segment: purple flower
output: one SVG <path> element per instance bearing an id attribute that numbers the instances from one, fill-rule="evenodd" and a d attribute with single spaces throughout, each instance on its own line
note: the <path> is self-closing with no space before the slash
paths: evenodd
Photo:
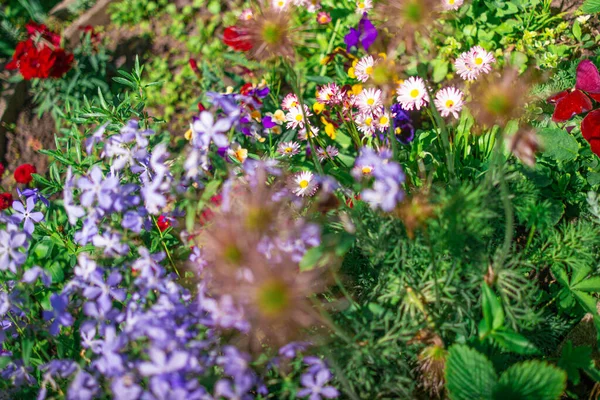
<path id="1" fill-rule="evenodd" d="M 37 223 L 44 219 L 43 213 L 39 212 L 34 212 L 35 202 L 34 197 L 29 197 L 26 201 L 26 209 L 20 201 L 13 201 L 13 209 L 16 211 L 13 215 L 16 221 L 23 222 L 23 230 L 29 235 L 33 234 L 34 228 L 34 222 Z"/>
<path id="2" fill-rule="evenodd" d="M 305 351 L 312 344 L 309 342 L 292 342 L 284 346 L 279 349 L 279 355 L 283 356 L 290 359 L 296 357 L 297 353 Z"/>
<path id="3" fill-rule="evenodd" d="M 85 142 L 86 147 L 86 151 L 88 154 L 92 154 L 93 149 L 97 143 L 101 142 L 103 138 L 106 128 L 108 125 L 108 123 L 105 123 L 96 130 Z"/>
<path id="4" fill-rule="evenodd" d="M 24 273 L 22 278 L 22 282 L 30 284 L 34 282 L 39 278 L 40 278 L 43 284 L 47 287 L 51 286 L 52 280 L 50 275 L 44 270 L 38 266 L 35 266 Z"/>
<path id="5" fill-rule="evenodd" d="M 32 371 L 32 367 L 26 367 L 22 365 L 22 361 L 18 360 L 20 361 L 11 362 L 0 372 L 0 377 L 6 380 L 10 380 L 15 387 L 21 386 L 25 384 L 29 386 L 32 386 L 36 384 L 36 379 L 29 373 Z"/>
<path id="6" fill-rule="evenodd" d="M 124 345 L 126 341 L 124 336 L 118 336 L 114 326 L 109 326 L 105 328 L 105 339 L 99 344 L 101 357 L 93 363 L 99 372 L 108 377 L 114 377 L 124 372 L 123 359 L 118 353 L 119 351 Z"/>
<path id="7" fill-rule="evenodd" d="M 39 189 L 37 188 L 27 188 L 21 191 L 18 187 L 17 191 L 20 197 L 24 196 L 27 199 L 31 197 L 33 198 L 35 203 L 39 201 L 41 201 L 46 207 L 50 207 L 50 203 L 48 199 L 42 195 L 41 194 Z"/>
<path id="8" fill-rule="evenodd" d="M 71 326 L 74 321 L 72 316 L 68 313 L 67 309 L 68 301 L 66 295 L 55 294 L 51 294 L 50 301 L 53 311 L 44 311 L 44 319 L 47 321 L 54 318 L 54 320 L 50 327 L 49 331 L 54 337 L 58 334 L 61 326 Z"/>
<path id="9" fill-rule="evenodd" d="M 304 388 L 298 391 L 298 397 L 309 397 L 309 400 L 320 400 L 324 398 L 330 399 L 339 397 L 339 391 L 332 386 L 325 386 L 331 377 L 331 373 L 327 369 L 323 369 L 314 374 L 308 372 L 301 376 L 301 383 L 303 384 Z"/>
<path id="10" fill-rule="evenodd" d="M 390 109 L 392 113 L 392 122 L 395 136 L 397 140 L 403 144 L 408 144 L 414 140 L 414 128 L 411 122 L 410 117 L 407 111 L 403 109 L 399 103 L 391 105 Z"/>
<path id="11" fill-rule="evenodd" d="M 117 233 L 106 232 L 102 235 L 95 235 L 92 241 L 93 245 L 97 247 L 104 248 L 104 255 L 111 257 L 121 256 L 127 254 L 129 250 L 129 246 L 121 242 L 121 235 Z"/>
<path id="12" fill-rule="evenodd" d="M 9 225 L 7 230 L 0 230 L 0 270 L 4 271 L 8 269 L 14 273 L 18 273 L 16 268 L 24 263 L 27 257 L 25 250 L 27 243 L 27 236 L 25 233 L 21 232 L 15 227 L 13 225 Z"/>
<path id="13" fill-rule="evenodd" d="M 72 190 L 74 186 L 73 181 L 72 170 L 70 166 L 67 170 L 64 188 L 63 193 L 63 204 L 69 220 L 70 225 L 75 225 L 79 219 L 85 215 L 83 208 L 74 204 L 73 196 L 73 192 Z"/>
<path id="14" fill-rule="evenodd" d="M 142 388 L 135 383 L 135 378 L 130 374 L 125 374 L 127 375 L 117 377 L 113 379 L 111 386 L 112 392 L 115 400 L 129 400 L 138 399 L 142 392 Z"/>
<path id="15" fill-rule="evenodd" d="M 214 142 L 217 147 L 226 147 L 228 144 L 227 136 L 223 133 L 230 129 L 232 125 L 232 121 L 228 118 L 222 118 L 215 121 L 213 114 L 207 111 L 202 111 L 197 119 L 192 123 L 192 129 L 196 136 L 194 140 L 199 140 L 202 146 L 209 146 L 211 141 Z"/>
<path id="16" fill-rule="evenodd" d="M 84 370 L 80 370 L 71 384 L 67 393 L 67 400 L 91 400 L 95 398 L 99 391 L 99 386 L 95 378 Z"/>
<path id="17" fill-rule="evenodd" d="M 369 47 L 373 44 L 376 39 L 378 35 L 377 31 L 375 27 L 367 17 L 367 13 L 364 13 L 356 29 L 350 27 L 350 32 L 344 37 L 344 41 L 347 47 L 347 51 L 350 52 L 353 47 L 358 49 L 359 41 L 365 51 L 368 51 Z"/>
<path id="18" fill-rule="evenodd" d="M 51 376 L 57 378 L 67 378 L 75 373 L 78 369 L 78 364 L 71 360 L 65 360 L 55 359 L 39 367 L 40 370 L 45 372 Z"/>
<path id="19" fill-rule="evenodd" d="M 94 165 L 88 177 L 83 177 L 78 180 L 77 185 L 82 191 L 80 198 L 81 204 L 86 207 L 91 207 L 97 199 L 98 206 L 104 210 L 108 210 L 111 208 L 119 182 L 117 178 L 113 176 L 110 176 L 105 179 L 100 168 Z"/>
<path id="20" fill-rule="evenodd" d="M 224 379 L 219 380 L 215 386 L 215 396 L 233 400 L 250 400 L 254 398 L 249 392 L 254 385 L 252 377 L 247 375 L 244 375 L 235 381 L 234 385 L 230 380 Z"/>
<path id="21" fill-rule="evenodd" d="M 151 362 L 141 362 L 138 367 L 139 370 L 142 375 L 147 376 L 166 374 L 175 372 L 184 368 L 189 364 L 189 356 L 186 352 L 180 351 L 174 351 L 169 355 L 163 350 L 153 347 L 148 350 Z"/>

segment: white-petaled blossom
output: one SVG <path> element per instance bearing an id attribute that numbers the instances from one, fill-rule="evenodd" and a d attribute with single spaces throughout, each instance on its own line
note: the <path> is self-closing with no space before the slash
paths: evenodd
<path id="1" fill-rule="evenodd" d="M 424 81 L 419 77 L 410 77 L 401 84 L 397 90 L 397 101 L 401 104 L 402 108 L 408 111 L 415 109 L 418 110 L 428 104 L 429 100 Z"/>
<path id="2" fill-rule="evenodd" d="M 464 103 L 463 98 L 463 93 L 459 90 L 453 87 L 448 87 L 440 90 L 436 95 L 434 102 L 435 106 L 443 117 L 447 117 L 451 113 L 455 118 L 459 118 L 459 113 L 462 109 Z"/>
<path id="3" fill-rule="evenodd" d="M 342 101 L 342 97 L 340 89 L 338 85 L 334 83 L 332 83 L 320 87 L 317 91 L 316 96 L 318 102 L 328 105 L 333 105 L 338 104 Z"/>
<path id="4" fill-rule="evenodd" d="M 368 55 L 360 59 L 354 68 L 354 74 L 358 80 L 362 82 L 366 82 L 373 73 L 376 62 L 372 56 Z"/>
<path id="5" fill-rule="evenodd" d="M 382 92 L 380 89 L 370 88 L 369 89 L 365 89 L 357 96 L 356 103 L 361 112 L 366 113 L 380 113 L 383 106 L 382 96 Z"/>
<path id="6" fill-rule="evenodd" d="M 335 157 L 339 154 L 339 151 L 335 146 L 329 145 L 324 149 L 320 147 L 316 149 L 318 150 L 316 151 L 318 159 L 321 162 L 329 158 L 333 159 Z"/>
<path id="7" fill-rule="evenodd" d="M 290 3 L 290 1 L 288 0 L 272 0 L 272 8 L 279 11 L 284 10 L 287 8 Z"/>
<path id="8" fill-rule="evenodd" d="M 274 113 L 270 114 L 272 121 L 278 125 L 282 125 L 286 120 L 285 113 L 281 110 L 276 110 Z M 269 115 L 269 113 L 266 114 Z"/>
<path id="9" fill-rule="evenodd" d="M 253 17 L 253 10 L 248 8 L 243 10 L 239 17 L 239 20 L 244 21 L 248 21 L 252 19 Z"/>
<path id="10" fill-rule="evenodd" d="M 386 132 L 388 129 L 390 125 L 390 116 L 388 112 L 385 112 L 379 116 L 375 123 L 378 130 L 382 132 Z"/>
<path id="11" fill-rule="evenodd" d="M 292 107 L 296 107 L 299 103 L 298 99 L 296 95 L 292 93 L 291 93 L 289 94 L 288 94 L 283 98 L 281 106 L 283 110 L 288 110 L 292 108 Z"/>
<path id="12" fill-rule="evenodd" d="M 358 130 L 365 134 L 367 136 L 372 136 L 375 131 L 376 125 L 376 121 L 378 117 L 368 113 L 360 113 L 356 115 L 355 120 Z"/>
<path id="13" fill-rule="evenodd" d="M 308 107 L 304 104 L 304 113 L 301 108 L 298 104 L 297 106 L 290 108 L 286 116 L 287 125 L 286 125 L 288 129 L 294 129 L 298 128 L 302 129 L 304 126 L 304 116 L 308 117 L 312 115 Z"/>
<path id="14" fill-rule="evenodd" d="M 299 153 L 300 149 L 300 145 L 296 142 L 292 141 L 287 141 L 289 142 L 283 142 L 279 144 L 277 151 L 281 154 L 285 156 L 291 157 Z"/>
<path id="15" fill-rule="evenodd" d="M 373 4 L 372 0 L 357 0 L 356 7 L 356 12 L 361 15 L 366 12 L 373 8 Z"/>
<path id="16" fill-rule="evenodd" d="M 442 7 L 446 10 L 456 10 L 462 6 L 464 2 L 464 0 L 442 0 Z"/>
<path id="17" fill-rule="evenodd" d="M 308 140 L 308 132 L 306 128 L 303 128 L 298 131 L 297 137 L 299 141 L 300 140 L 304 141 Z M 312 137 L 313 137 L 317 136 L 320 130 L 318 127 L 313 126 L 309 124 L 309 128 L 311 136 Z"/>
<path id="18" fill-rule="evenodd" d="M 315 193 L 317 188 L 317 184 L 315 179 L 313 173 L 309 171 L 303 171 L 293 176 L 292 181 L 292 192 L 298 196 L 304 197 L 307 196 L 311 196 Z"/>
<path id="19" fill-rule="evenodd" d="M 477 79 L 481 73 L 489 73 L 492 69 L 491 64 L 496 61 L 492 53 L 487 51 L 479 46 L 475 46 L 468 51 L 461 54 L 455 62 L 455 68 L 462 79 L 471 81 Z"/>

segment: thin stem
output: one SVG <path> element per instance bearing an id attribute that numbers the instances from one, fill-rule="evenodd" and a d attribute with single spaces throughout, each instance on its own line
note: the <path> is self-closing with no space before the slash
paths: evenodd
<path id="1" fill-rule="evenodd" d="M 342 19 L 337 19 L 336 23 L 334 27 L 334 30 L 330 39 L 325 55 L 326 56 L 332 52 L 335 39 L 337 35 L 337 33 L 341 25 L 341 23 Z M 320 76 L 324 76 L 327 70 L 327 65 L 323 65 L 321 68 L 320 72 Z"/>
<path id="2" fill-rule="evenodd" d="M 501 199 L 504 207 L 505 217 L 505 233 L 504 240 L 498 260 L 497 266 L 503 265 L 509 253 L 513 237 L 514 221 L 514 213 L 512 207 L 507 183 L 505 175 L 505 167 L 502 161 L 502 146 L 503 142 L 502 138 L 503 134 L 503 129 L 499 129 L 497 133 L 495 148 L 496 156 L 497 161 L 494 166 L 498 173 L 500 187 Z"/>
<path id="3" fill-rule="evenodd" d="M 182 277 L 181 276 L 174 262 L 166 244 L 164 241 L 164 236 L 162 231 L 158 225 L 158 223 L 155 216 L 153 214 L 152 216 L 152 220 L 155 226 L 159 233 L 161 241 L 161 243 L 169 261 L 172 267 L 176 273 L 178 277 Z"/>
<path id="4" fill-rule="evenodd" d="M 430 90 L 426 87 L 427 92 L 429 97 L 429 107 L 431 111 L 433 117 L 436 123 L 440 129 L 440 135 L 444 148 L 446 159 L 447 166 L 451 182 L 454 182 L 456 178 L 455 174 L 454 165 L 454 159 L 449 139 L 449 133 L 446 125 L 443 119 L 434 104 L 432 94 Z"/>

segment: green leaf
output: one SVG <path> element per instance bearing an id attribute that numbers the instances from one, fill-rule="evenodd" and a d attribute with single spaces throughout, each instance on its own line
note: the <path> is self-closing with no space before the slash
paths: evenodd
<path id="1" fill-rule="evenodd" d="M 572 290 L 573 289 L 585 292 L 600 292 L 600 276 L 596 276 L 582 281 L 572 286 Z"/>
<path id="2" fill-rule="evenodd" d="M 569 161 L 574 159 L 578 156 L 579 145 L 576 139 L 564 130 L 557 128 L 546 128 L 538 131 L 538 135 L 543 143 L 543 154 L 558 161 Z"/>
<path id="3" fill-rule="evenodd" d="M 567 375 L 564 371 L 545 362 L 534 360 L 513 365 L 504 372 L 499 379 L 498 384 L 494 389 L 493 398 L 499 400 L 511 399 L 512 400 L 548 400 L 559 399 L 566 387 L 566 383 Z"/>
<path id="4" fill-rule="evenodd" d="M 557 364 L 561 368 L 566 371 L 569 379 L 575 385 L 579 384 L 580 378 L 580 374 L 579 369 L 585 369 L 592 366 L 592 360 L 591 358 L 592 354 L 591 347 L 587 346 L 579 346 L 574 349 L 572 342 L 569 340 L 562 348 L 561 356 Z"/>
<path id="5" fill-rule="evenodd" d="M 588 14 L 599 13 L 600 11 L 600 0 L 586 0 L 583 4 L 581 10 L 584 14 Z"/>
<path id="6" fill-rule="evenodd" d="M 433 71 L 432 78 L 434 82 L 438 83 L 445 79 L 445 78 L 448 73 L 449 68 L 449 64 L 447 61 L 439 60 L 435 59 L 431 63 L 433 67 Z"/>
<path id="7" fill-rule="evenodd" d="M 448 391 L 448 395 L 451 400 L 491 399 L 497 376 L 492 364 L 484 355 L 465 345 L 459 345 L 457 344 L 450 347 L 445 371 L 446 387 Z"/>
<path id="8" fill-rule="evenodd" d="M 586 293 L 575 290 L 570 291 L 578 302 L 579 302 L 586 312 L 588 312 L 594 315 L 597 315 L 596 300 L 590 295 Z"/>
<path id="9" fill-rule="evenodd" d="M 318 247 L 314 247 L 307 250 L 299 264 L 300 270 L 303 271 L 313 269 L 323 255 L 323 250 L 319 245 Z"/>
<path id="10" fill-rule="evenodd" d="M 518 333 L 512 331 L 504 330 L 499 330 L 494 332 L 490 335 L 494 340 L 496 342 L 505 349 L 509 351 L 523 355 L 528 355 L 539 354 L 539 350 L 527 339 L 523 336 Z"/>
<path id="11" fill-rule="evenodd" d="M 503 326 L 505 315 L 502 306 L 496 295 L 489 287 L 486 282 L 482 286 L 482 307 L 484 319 L 486 322 L 487 332 L 483 333 L 484 335 L 490 331 L 498 329 Z M 482 336 L 482 332 L 480 332 L 480 337 Z"/>
<path id="12" fill-rule="evenodd" d="M 575 38 L 579 41 L 581 40 L 581 36 L 582 32 L 581 31 L 581 27 L 578 21 L 575 21 L 575 22 L 573 25 L 572 31 Z"/>

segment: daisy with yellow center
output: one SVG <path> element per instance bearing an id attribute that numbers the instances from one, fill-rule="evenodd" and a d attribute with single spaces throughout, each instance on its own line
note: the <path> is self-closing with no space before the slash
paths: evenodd
<path id="1" fill-rule="evenodd" d="M 375 123 L 379 116 L 374 116 L 369 113 L 364 113 L 360 112 L 362 113 L 357 114 L 355 120 L 358 130 L 368 137 L 372 136 L 375 133 L 376 125 Z"/>
<path id="2" fill-rule="evenodd" d="M 309 171 L 304 171 L 295 175 L 292 180 L 292 190 L 295 195 L 302 197 L 308 196 L 312 196 L 316 192 L 317 186 L 313 173 Z"/>
<path id="3" fill-rule="evenodd" d="M 463 100 L 464 94 L 459 90 L 453 87 L 449 87 L 440 90 L 436 95 L 434 102 L 435 106 L 443 117 L 446 117 L 451 114 L 457 119 L 464 103 Z"/>
<path id="4" fill-rule="evenodd" d="M 373 8 L 373 4 L 372 0 L 357 0 L 356 12 L 361 15 L 366 12 Z"/>
<path id="5" fill-rule="evenodd" d="M 369 55 L 364 57 L 358 62 L 354 68 L 354 74 L 356 78 L 360 81 L 364 83 L 370 78 L 373 73 L 376 62 L 372 56 Z"/>
<path id="6" fill-rule="evenodd" d="M 390 117 L 388 113 L 386 112 L 379 117 L 376 124 L 377 125 L 377 129 L 382 132 L 386 132 L 388 129 L 390 125 Z"/>
<path id="7" fill-rule="evenodd" d="M 442 0 L 442 6 L 444 10 L 456 10 L 460 8 L 463 4 L 465 0 Z"/>
<path id="8" fill-rule="evenodd" d="M 364 90 L 357 96 L 356 103 L 361 112 L 370 113 L 379 113 L 383 107 L 382 96 L 382 91 L 379 89 L 370 88 Z"/>
<path id="9" fill-rule="evenodd" d="M 284 10 L 288 5 L 289 1 L 289 0 L 273 0 L 272 3 L 273 10 L 274 9 L 280 11 Z"/>
<path id="10" fill-rule="evenodd" d="M 299 103 L 298 99 L 296 95 L 292 93 L 290 93 L 283 98 L 281 106 L 282 109 L 287 111 L 293 107 L 296 107 Z"/>
<path id="11" fill-rule="evenodd" d="M 409 111 L 414 109 L 418 110 L 428 104 L 429 100 L 424 81 L 419 77 L 410 77 L 401 84 L 397 90 L 397 99 L 403 109 Z"/>
<path id="12" fill-rule="evenodd" d="M 331 105 L 335 105 L 340 103 L 341 99 L 341 92 L 339 87 L 336 83 L 332 83 L 320 87 L 317 91 L 316 95 L 317 101 L 324 104 Z"/>
<path id="13" fill-rule="evenodd" d="M 286 115 L 286 119 L 287 123 L 286 127 L 289 129 L 295 129 L 300 128 L 301 130 L 304 126 L 304 116 L 308 117 L 312 115 L 308 107 L 305 104 L 303 108 L 299 106 L 292 107 Z"/>
<path id="14" fill-rule="evenodd" d="M 492 53 L 487 51 L 479 46 L 475 46 L 467 52 L 462 53 L 455 62 L 455 68 L 462 79 L 472 81 L 477 79 L 481 73 L 486 74 L 490 72 L 492 68 L 491 64 L 496 61 Z"/>
<path id="15" fill-rule="evenodd" d="M 297 142 L 291 141 L 287 142 L 284 142 L 280 143 L 277 150 L 281 155 L 289 157 L 293 157 L 294 155 L 298 154 L 300 149 L 300 145 Z"/>
<path id="16" fill-rule="evenodd" d="M 242 21 L 250 21 L 253 17 L 253 13 L 252 9 L 244 9 L 240 15 L 239 19 Z"/>

